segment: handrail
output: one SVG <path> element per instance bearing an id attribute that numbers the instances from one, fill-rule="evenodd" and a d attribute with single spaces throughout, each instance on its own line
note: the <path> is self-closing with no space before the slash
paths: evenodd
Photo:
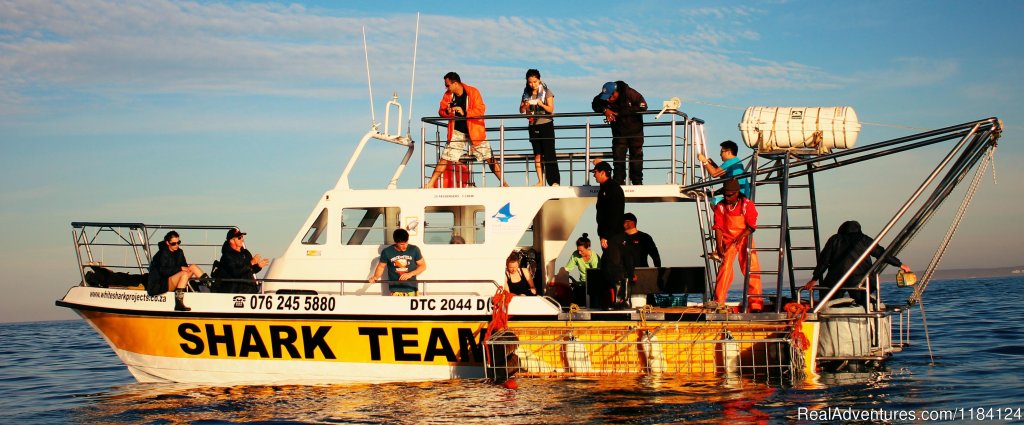
<path id="1" fill-rule="evenodd" d="M 186 235 L 190 231 L 228 230 L 237 227 L 232 225 L 147 224 L 139 222 L 77 222 L 72 222 L 72 238 L 81 279 L 81 284 L 85 284 L 85 267 L 96 266 L 114 269 L 135 269 L 141 274 L 145 273 L 153 254 L 152 247 L 162 239 L 156 232 L 166 229 L 176 230 Z M 122 262 L 115 264 L 102 264 L 97 260 L 94 248 L 107 248 L 107 247 L 124 249 L 126 256 Z M 222 238 L 222 234 L 213 234 L 214 242 L 190 242 L 186 246 L 217 252 L 222 243 L 218 238 Z M 208 262 L 196 262 L 196 264 L 211 266 L 213 259 Z"/>
<path id="2" fill-rule="evenodd" d="M 867 259 L 871 252 L 880 242 L 943 171 L 947 170 L 945 175 L 935 187 L 932 194 L 906 224 L 900 230 L 889 247 L 869 270 L 867 276 L 876 275 L 885 265 L 885 259 L 898 254 L 921 229 L 967 172 L 973 167 L 984 152 L 994 147 L 1001 131 L 1001 124 L 994 118 L 958 125 L 946 128 L 950 129 L 963 130 L 967 124 L 971 126 L 970 130 L 963 134 L 959 141 L 935 168 L 884 227 L 853 265 L 848 269 L 815 309 L 813 313 L 819 313 L 829 299 L 840 290 L 843 284 L 853 273 L 856 268 Z M 923 133 L 917 137 L 909 136 L 901 139 L 907 141 L 922 137 L 931 137 L 941 134 L 936 131 Z M 956 162 L 949 166 L 956 156 Z"/>
<path id="3" fill-rule="evenodd" d="M 569 147 L 561 146 L 556 148 L 559 154 L 580 153 L 587 164 L 583 169 L 588 171 L 594 145 L 593 129 L 612 128 L 609 123 L 591 123 L 592 116 L 604 118 L 604 114 L 588 112 L 576 112 L 539 115 L 503 114 L 468 117 L 423 117 L 421 133 L 421 180 L 425 180 L 430 174 L 428 168 L 432 166 L 425 151 L 432 146 L 439 152 L 447 142 L 443 137 L 442 128 L 446 128 L 449 122 L 476 119 L 492 120 L 486 131 L 496 133 L 496 139 L 489 138 L 495 159 L 501 167 L 505 182 L 509 181 L 508 174 L 529 173 L 529 169 L 514 171 L 505 164 L 527 158 L 531 159 L 527 131 L 530 127 L 526 125 L 508 125 L 519 120 L 540 117 L 556 119 L 554 126 L 556 132 L 561 135 L 554 139 L 562 142 L 571 141 L 583 142 Z M 638 112 L 640 116 L 671 114 L 672 120 L 645 120 L 643 126 L 645 130 L 654 128 L 667 130 L 659 132 L 645 132 L 645 140 L 649 142 L 653 139 L 669 139 L 664 143 L 645 143 L 645 170 L 664 170 L 668 174 L 667 183 L 672 184 L 684 184 L 691 176 L 684 173 L 681 178 L 678 171 L 689 162 L 688 155 L 680 155 L 677 149 L 687 149 L 692 142 L 686 138 L 686 132 L 677 132 L 677 126 L 685 126 L 692 123 L 703 123 L 703 120 L 695 119 L 678 110 Z M 574 158 L 569 158 L 569 179 L 571 183 L 577 168 L 573 166 Z M 428 139 L 428 129 L 433 124 L 435 139 Z M 650 153 L 665 152 L 659 149 L 668 150 L 663 156 L 652 157 Z M 584 185 L 591 185 L 589 173 L 585 173 Z M 521 142 L 512 151 L 510 141 Z M 611 135 L 599 137 L 603 140 L 611 140 Z M 651 167 L 647 165 L 661 163 L 662 167 Z M 466 162 L 472 164 L 471 158 L 465 156 Z M 560 157 L 555 160 L 560 163 L 566 158 Z M 525 160 L 527 168 L 533 160 Z M 571 132 L 571 136 L 566 137 L 565 132 Z"/>

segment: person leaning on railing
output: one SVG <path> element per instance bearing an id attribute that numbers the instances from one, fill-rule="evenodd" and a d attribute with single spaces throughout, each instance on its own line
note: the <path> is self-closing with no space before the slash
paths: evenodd
<path id="1" fill-rule="evenodd" d="M 604 114 L 606 122 L 610 125 L 613 138 L 612 146 L 614 161 L 614 180 L 621 185 L 625 185 L 627 150 L 629 166 L 628 171 L 631 184 L 641 186 L 643 178 L 643 149 L 644 139 L 643 116 L 639 113 L 648 110 L 647 103 L 641 94 L 622 81 L 604 83 L 601 92 L 592 100 L 592 109 L 596 112 Z"/>

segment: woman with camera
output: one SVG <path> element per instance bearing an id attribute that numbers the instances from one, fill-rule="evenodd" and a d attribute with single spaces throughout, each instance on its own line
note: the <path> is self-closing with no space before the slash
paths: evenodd
<path id="1" fill-rule="evenodd" d="M 520 112 L 529 116 L 529 135 L 534 155 L 535 168 L 537 173 L 538 179 L 536 186 L 544 186 L 546 180 L 548 185 L 555 186 L 560 185 L 560 174 L 555 151 L 555 136 L 552 115 L 554 111 L 554 95 L 540 78 L 540 72 L 536 69 L 529 69 L 526 73 L 526 85 L 524 89 L 520 106 Z"/>

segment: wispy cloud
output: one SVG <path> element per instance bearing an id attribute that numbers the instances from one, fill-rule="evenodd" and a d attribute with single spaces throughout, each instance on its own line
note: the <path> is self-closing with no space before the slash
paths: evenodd
<path id="1" fill-rule="evenodd" d="M 371 44 L 371 62 L 382 83 L 398 83 L 397 75 L 407 75 L 413 37 L 413 14 L 369 18 L 275 3 L 181 3 L 162 0 L 43 2 L 5 0 L 0 25 L 0 93 L 6 94 L 0 104 L 4 111 L 26 110 L 42 99 L 57 102 L 62 96 L 105 97 L 162 94 L 234 95 L 334 99 L 357 93 L 365 88 L 361 28 L 366 26 Z M 693 8 L 678 11 L 685 22 L 673 28 L 652 28 L 600 18 L 560 20 L 513 16 L 482 18 L 423 15 L 419 62 L 422 70 L 433 72 L 458 63 L 461 69 L 474 70 L 474 80 L 482 84 L 522 80 L 521 71 L 535 63 L 563 66 L 570 75 L 593 77 L 585 90 L 593 92 L 596 79 L 629 79 L 653 88 L 667 80 L 678 82 L 678 89 L 708 97 L 764 87 L 804 87 L 812 80 L 825 87 L 837 80 L 807 65 L 768 61 L 730 52 L 728 47 L 761 37 L 741 23 L 762 12 L 751 7 Z"/>

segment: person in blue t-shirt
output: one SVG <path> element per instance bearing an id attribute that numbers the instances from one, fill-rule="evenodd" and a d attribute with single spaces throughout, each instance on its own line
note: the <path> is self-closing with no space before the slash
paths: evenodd
<path id="1" fill-rule="evenodd" d="M 703 165 L 710 175 L 715 178 L 728 177 L 734 177 L 744 173 L 744 166 L 742 162 L 738 157 L 738 145 L 729 139 L 720 144 L 721 148 L 720 154 L 723 161 L 722 165 L 720 166 L 703 154 L 698 154 L 698 159 Z M 740 193 L 745 197 L 750 197 L 749 183 L 747 178 L 740 178 L 738 181 L 740 185 Z M 721 199 L 719 195 L 712 204 L 717 204 Z"/>
<path id="2" fill-rule="evenodd" d="M 385 269 L 387 273 L 387 281 L 394 282 L 415 281 L 417 275 L 422 274 L 426 269 L 426 262 L 417 246 L 409 244 L 409 233 L 403 229 L 396 229 L 393 233 L 394 244 L 385 248 L 381 253 L 378 263 L 369 282 L 373 283 L 381 280 Z M 392 292 L 416 292 L 416 285 L 401 285 L 391 284 L 390 288 Z"/>

